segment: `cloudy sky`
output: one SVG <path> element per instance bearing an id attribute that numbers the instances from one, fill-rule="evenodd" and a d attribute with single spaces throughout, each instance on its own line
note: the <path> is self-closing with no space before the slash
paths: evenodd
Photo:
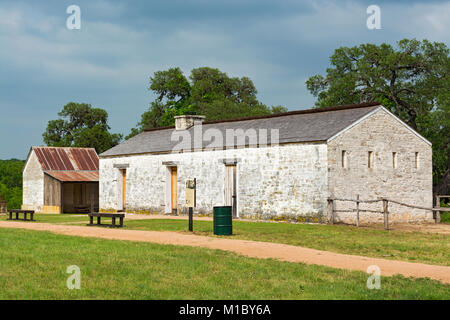
<path id="1" fill-rule="evenodd" d="M 429 39 L 450 44 L 450 1 L 396 1 L 290 0 L 174 0 L 158 1 L 76 0 L 14 1 L 0 0 L 0 159 L 25 158 L 31 145 L 43 145 L 42 135 L 48 120 L 57 118 L 57 113 L 70 101 L 89 103 L 108 110 L 112 132 L 128 134 L 154 97 L 148 90 L 148 78 L 156 71 L 178 66 L 187 74 L 194 68 L 202 66 L 216 67 L 232 76 L 249 76 L 257 86 L 259 99 L 267 105 L 283 105 L 292 110 L 310 108 L 315 100 L 305 89 L 305 80 L 315 74 L 324 73 L 329 64 L 329 57 L 337 47 L 386 42 L 393 44 L 403 38 Z M 370 30 L 366 27 L 367 7 L 376 3 L 381 9 L 381 30 Z M 67 7 L 74 4 L 81 8 L 81 30 L 66 29 Z"/>

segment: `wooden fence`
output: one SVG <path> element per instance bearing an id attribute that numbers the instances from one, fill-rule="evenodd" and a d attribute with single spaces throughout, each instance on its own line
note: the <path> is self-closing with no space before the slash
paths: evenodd
<path id="1" fill-rule="evenodd" d="M 330 223 L 333 224 L 335 223 L 335 217 L 336 213 L 341 212 L 356 212 L 356 226 L 360 226 L 359 218 L 360 212 L 365 212 L 378 213 L 383 214 L 384 218 L 384 226 L 386 230 L 389 230 L 389 202 L 408 207 L 436 212 L 435 222 L 439 224 L 441 220 L 440 215 L 440 211 L 446 211 L 450 212 L 450 208 L 444 208 L 440 207 L 440 198 L 446 197 L 450 197 L 450 196 L 437 196 L 436 208 L 430 208 L 419 206 L 412 205 L 404 203 L 398 201 L 385 198 L 381 198 L 374 200 L 361 200 L 357 194 L 356 199 L 330 198 L 328 198 L 328 210 L 330 218 Z M 356 202 L 356 209 L 337 210 L 336 207 L 336 201 L 349 202 Z M 360 207 L 360 203 L 377 203 L 382 202 L 383 206 L 381 210 L 361 209 Z"/>
<path id="2" fill-rule="evenodd" d="M 437 195 L 435 199 L 436 199 L 435 205 L 436 205 L 436 213 L 435 219 L 436 223 L 440 223 L 441 221 L 441 217 L 440 212 L 443 211 L 448 211 L 447 208 L 442 209 L 440 206 L 441 198 L 450 198 L 450 195 Z"/>

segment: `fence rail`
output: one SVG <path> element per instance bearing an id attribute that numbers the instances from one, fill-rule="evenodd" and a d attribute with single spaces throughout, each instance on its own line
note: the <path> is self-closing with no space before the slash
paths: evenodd
<path id="1" fill-rule="evenodd" d="M 360 226 L 359 217 L 360 212 L 382 213 L 384 217 L 384 226 L 386 230 L 389 230 L 389 202 L 408 207 L 436 212 L 435 219 L 436 224 L 441 222 L 440 213 L 443 211 L 450 212 L 450 208 L 446 208 L 440 207 L 440 198 L 450 198 L 450 196 L 436 196 L 436 208 L 431 208 L 413 205 L 390 199 L 384 198 L 379 198 L 375 200 L 361 200 L 357 194 L 356 199 L 336 198 L 328 198 L 328 208 L 330 219 L 330 223 L 333 224 L 335 223 L 335 213 L 342 212 L 356 212 L 356 226 Z M 356 208 L 352 209 L 342 210 L 336 210 L 336 201 L 349 202 L 356 202 Z M 383 210 L 360 209 L 360 203 L 376 203 L 381 201 L 383 204 Z"/>
<path id="2" fill-rule="evenodd" d="M 440 202 L 441 198 L 450 198 L 450 195 L 437 195 L 435 199 L 436 199 L 436 202 L 435 202 L 437 209 L 439 209 L 436 213 L 436 218 L 435 216 L 436 222 L 436 223 L 440 223 L 441 221 L 441 217 L 440 212 L 443 211 L 449 211 L 448 208 L 446 208 L 442 209 L 440 206 Z"/>

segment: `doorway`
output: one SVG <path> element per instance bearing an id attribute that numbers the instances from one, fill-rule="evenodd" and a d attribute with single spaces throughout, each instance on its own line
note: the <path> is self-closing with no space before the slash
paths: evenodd
<path id="1" fill-rule="evenodd" d="M 171 210 L 172 214 L 177 214 L 177 207 L 178 203 L 177 190 L 177 167 L 170 167 L 171 175 Z"/>
<path id="2" fill-rule="evenodd" d="M 233 217 L 238 217 L 237 206 L 237 166 L 235 165 L 226 165 L 225 186 L 225 205 L 227 206 L 231 206 L 232 208 L 232 213 Z"/>
<path id="3" fill-rule="evenodd" d="M 126 169 L 122 169 L 120 170 L 121 174 L 121 206 L 119 206 L 119 211 L 125 211 L 126 209 L 126 174 L 127 170 Z"/>

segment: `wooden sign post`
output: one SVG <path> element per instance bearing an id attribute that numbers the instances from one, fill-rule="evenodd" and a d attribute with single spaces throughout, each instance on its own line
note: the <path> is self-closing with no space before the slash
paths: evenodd
<path id="1" fill-rule="evenodd" d="M 185 183 L 185 194 L 186 198 L 185 200 L 185 204 L 189 209 L 189 231 L 193 232 L 193 209 L 196 205 L 196 178 L 192 179 L 187 179 Z"/>

